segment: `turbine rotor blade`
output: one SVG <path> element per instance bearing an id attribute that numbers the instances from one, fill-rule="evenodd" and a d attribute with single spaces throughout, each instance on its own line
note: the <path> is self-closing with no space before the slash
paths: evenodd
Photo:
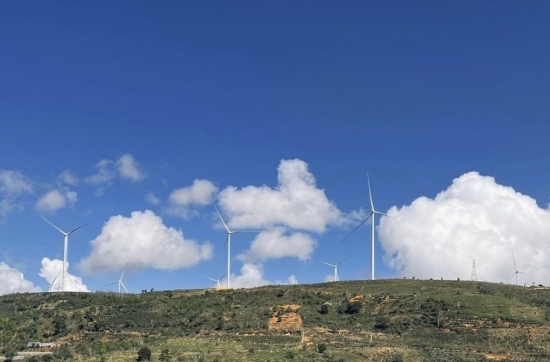
<path id="1" fill-rule="evenodd" d="M 64 235 L 68 235 L 69 234 L 65 232 L 44 217 L 42 216 L 43 219 L 52 226 L 56 229 L 61 233 Z"/>
<path id="2" fill-rule="evenodd" d="M 121 282 L 120 283 L 121 287 L 122 286 L 126 293 L 128 293 L 128 291 L 124 284 Z"/>
<path id="3" fill-rule="evenodd" d="M 226 248 L 228 243 L 230 233 L 228 233 L 228 234 L 225 241 L 224 248 Z"/>
<path id="4" fill-rule="evenodd" d="M 205 278 L 212 281 L 217 282 L 218 280 L 208 277 L 204 276 L 204 278 Z"/>
<path id="5" fill-rule="evenodd" d="M 371 211 L 374 211 L 374 206 L 372 196 L 370 184 L 370 179 L 369 174 L 367 171 L 368 186 L 369 196 L 371 208 Z"/>
<path id="6" fill-rule="evenodd" d="M 79 229 L 92 223 L 93 222 L 89 222 L 87 223 L 86 223 L 75 228 L 68 232 L 67 235 L 69 235 Z"/>
<path id="7" fill-rule="evenodd" d="M 517 272 L 518 272 L 516 264 L 515 259 L 513 252 L 513 250 L 511 250 L 512 258 L 513 258 L 514 268 L 517 274 Z"/>
<path id="8" fill-rule="evenodd" d="M 215 210 L 223 224 L 228 233 L 231 233 L 231 230 L 229 229 L 227 225 L 223 219 L 221 215 L 216 207 L 217 206 L 214 206 Z"/>
<path id="9" fill-rule="evenodd" d="M 223 273 L 225 274 L 221 276 L 218 280 L 218 282 L 223 279 L 226 275 L 228 273 Z"/>
<path id="10" fill-rule="evenodd" d="M 388 215 L 388 214 L 377 211 L 372 212 L 375 214 L 377 214 L 383 216 L 392 218 L 392 216 Z"/>
<path id="11" fill-rule="evenodd" d="M 336 265 L 331 264 L 321 260 L 322 263 L 327 265 L 331 267 L 336 267 Z"/>
<path id="12" fill-rule="evenodd" d="M 511 277 L 506 280 L 506 282 L 509 282 L 513 277 L 517 275 L 517 273 L 514 273 Z"/>
<path id="13" fill-rule="evenodd" d="M 344 259 L 342 260 L 338 263 L 335 265 L 338 266 L 346 260 L 347 259 Z"/>
<path id="14" fill-rule="evenodd" d="M 356 230 L 370 218 L 373 214 L 373 212 L 371 212 L 367 218 L 363 220 L 360 224 L 347 235 L 342 241 L 343 242 L 349 238 Z"/>

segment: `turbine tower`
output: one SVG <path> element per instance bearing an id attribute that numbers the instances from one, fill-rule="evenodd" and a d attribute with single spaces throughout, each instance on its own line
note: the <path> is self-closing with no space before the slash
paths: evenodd
<path id="1" fill-rule="evenodd" d="M 223 225 L 227 232 L 226 244 L 227 246 L 227 287 L 229 290 L 230 286 L 230 260 L 231 236 L 232 234 L 249 232 L 254 233 L 259 231 L 233 231 L 229 229 L 229 228 L 223 219 L 217 208 L 214 206 L 215 209 Z"/>
<path id="2" fill-rule="evenodd" d="M 221 289 L 221 285 L 220 281 L 222 280 L 225 275 L 225 274 L 223 275 L 219 278 L 218 279 L 214 279 L 209 277 L 204 276 L 204 278 L 205 278 L 212 281 L 216 282 L 216 289 Z"/>
<path id="3" fill-rule="evenodd" d="M 372 217 L 371 224 L 371 280 L 375 280 L 375 215 L 377 214 L 381 216 L 386 216 L 391 217 L 384 213 L 377 211 L 374 206 L 370 184 L 369 174 L 367 173 L 368 186 L 370 205 L 370 212 L 368 216 L 350 233 L 342 240 L 344 241 L 350 237 L 356 230 L 370 218 Z"/>
<path id="4" fill-rule="evenodd" d="M 329 266 L 334 268 L 334 281 L 337 282 L 339 281 L 338 272 L 338 266 L 346 259 L 344 259 L 342 260 L 336 264 L 331 264 L 324 261 L 320 261 L 323 263 Z"/>
<path id="5" fill-rule="evenodd" d="M 90 224 L 90 222 L 79 226 L 73 229 L 68 232 L 66 232 L 61 229 L 42 216 L 43 219 L 61 233 L 64 237 L 64 242 L 63 265 L 61 274 L 62 276 L 62 286 L 61 291 L 65 291 L 65 283 L 66 277 L 65 279 L 67 260 L 69 235 L 76 231 L 77 230 L 89 224 Z"/>

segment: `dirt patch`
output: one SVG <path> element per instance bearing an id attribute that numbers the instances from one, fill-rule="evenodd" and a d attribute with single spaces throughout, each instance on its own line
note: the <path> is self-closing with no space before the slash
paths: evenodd
<path id="1" fill-rule="evenodd" d="M 486 354 L 485 356 L 488 360 L 497 361 L 505 360 L 509 358 L 507 355 L 499 354 L 494 354 L 488 353 L 490 354 Z"/>
<path id="2" fill-rule="evenodd" d="M 286 313 L 279 316 L 275 316 L 270 318 L 268 322 L 268 330 L 273 331 L 301 331 L 303 323 L 300 315 L 296 313 L 292 312 L 290 313 Z"/>

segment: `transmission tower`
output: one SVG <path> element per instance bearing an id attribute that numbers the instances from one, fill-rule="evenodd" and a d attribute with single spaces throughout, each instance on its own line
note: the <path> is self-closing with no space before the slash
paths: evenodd
<path id="1" fill-rule="evenodd" d="M 472 281 L 477 281 L 477 275 L 476 270 L 475 259 L 474 257 L 473 262 L 471 278 Z"/>

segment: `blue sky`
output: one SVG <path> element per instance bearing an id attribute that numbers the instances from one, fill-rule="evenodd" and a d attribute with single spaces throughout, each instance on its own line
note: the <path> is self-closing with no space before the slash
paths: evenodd
<path id="1" fill-rule="evenodd" d="M 0 292 L 46 289 L 60 266 L 50 261 L 63 259 L 62 236 L 40 218 L 41 214 L 65 230 L 93 221 L 69 237 L 69 273 L 82 279 L 88 290 L 108 290 L 128 263 L 125 284 L 130 291 L 212 287 L 204 275 L 217 278 L 225 272 L 224 232 L 213 209 L 216 204 L 232 226 L 264 230 L 261 238 L 251 234 L 235 235 L 232 245 L 232 270 L 242 286 L 281 282 L 318 283 L 333 272 L 319 260 L 334 263 L 347 257 L 339 270 L 340 279 L 364 279 L 370 276 L 370 225 L 365 225 L 344 243 L 340 243 L 368 210 L 367 171 L 370 178 L 376 208 L 395 217 L 376 225 L 376 276 L 469 278 L 475 256 L 479 275 L 488 280 L 505 282 L 514 271 L 513 259 L 533 276 L 521 282 L 550 282 L 544 259 L 550 245 L 548 138 L 550 131 L 548 96 L 550 53 L 547 2 L 380 2 L 194 2 L 40 3 L 13 2 L 0 4 L 0 263 L 0 277 L 14 288 Z M 164 254 L 154 255 L 154 232 L 166 233 Z"/>

